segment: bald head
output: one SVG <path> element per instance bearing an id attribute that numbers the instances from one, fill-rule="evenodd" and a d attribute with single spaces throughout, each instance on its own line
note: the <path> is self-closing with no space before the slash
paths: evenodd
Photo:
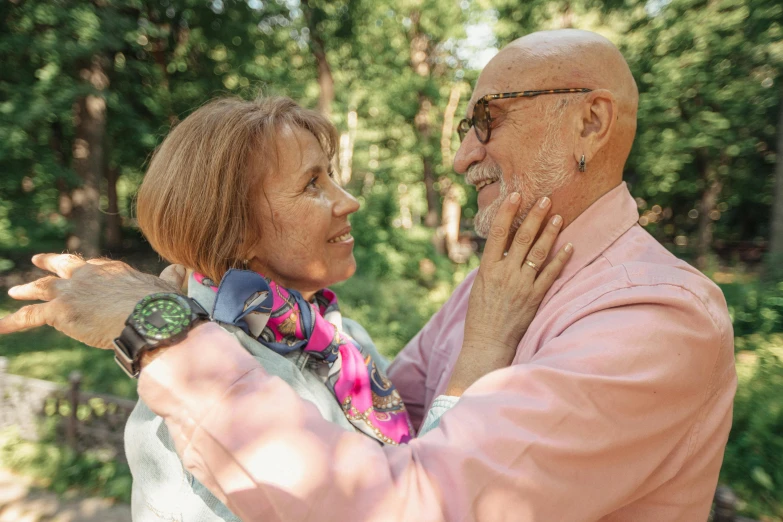
<path id="1" fill-rule="evenodd" d="M 616 104 L 616 127 L 611 141 L 604 152 L 612 155 L 612 170 L 621 172 L 630 151 L 635 136 L 638 101 L 638 91 L 636 83 L 626 62 L 619 50 L 607 39 L 593 32 L 571 29 L 535 32 L 517 39 L 502 49 L 489 63 L 482 72 L 471 100 L 471 105 L 479 98 L 487 93 L 542 89 L 573 88 L 605 89 L 611 92 Z"/>
<path id="2" fill-rule="evenodd" d="M 625 60 L 619 51 L 609 40 L 598 34 L 583 30 L 566 29 L 537 32 L 517 39 L 503 49 L 486 68 L 494 67 L 495 59 L 500 67 L 506 66 L 511 76 L 518 81 L 535 70 L 542 80 L 558 84 L 568 85 L 572 84 L 593 89 L 603 88 L 611 90 L 617 97 L 618 101 L 630 104 L 635 108 L 638 102 L 638 91 L 635 81 Z"/>
<path id="3" fill-rule="evenodd" d="M 577 30 L 554 30 L 534 33 L 518 39 L 507 46 L 492 59 L 480 75 L 467 108 L 468 124 L 481 121 L 489 130 L 467 133 L 454 159 L 455 171 L 466 174 L 466 182 L 480 186 L 477 225 L 490 223 L 504 195 L 512 190 L 522 195 L 520 217 L 542 196 L 551 196 L 551 211 L 561 214 L 567 224 L 603 195 L 621 183 L 624 166 L 630 152 L 635 135 L 638 94 L 637 86 L 627 64 L 618 49 L 607 39 L 592 32 Z M 589 89 L 589 93 L 555 92 L 531 98 L 505 97 L 483 102 L 480 120 L 473 119 L 475 104 L 488 95 L 523 91 Z"/>

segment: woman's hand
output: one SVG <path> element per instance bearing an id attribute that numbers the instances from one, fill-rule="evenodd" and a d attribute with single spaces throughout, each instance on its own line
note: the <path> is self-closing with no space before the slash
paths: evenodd
<path id="1" fill-rule="evenodd" d="M 47 276 L 30 283 L 9 289 L 9 295 L 15 299 L 46 301 L 42 303 L 27 305 L 0 320 L 0 334 L 10 333 L 47 324 L 75 339 L 98 348 L 112 348 L 112 340 L 119 336 L 126 320 L 138 302 L 147 295 L 159 292 L 178 292 L 184 272 L 176 266 L 167 268 L 161 276 L 166 280 L 136 271 L 125 263 L 103 259 L 84 260 L 76 255 L 39 254 L 33 257 L 33 265 L 57 275 Z"/>
<path id="2" fill-rule="evenodd" d="M 463 345 L 446 392 L 447 396 L 459 396 L 478 379 L 490 372 L 510 365 L 516 353 L 517 346 L 531 323 L 544 296 L 558 276 L 573 250 L 570 243 L 564 246 L 548 264 L 544 265 L 562 225 L 562 218 L 556 215 L 546 220 L 551 201 L 543 197 L 529 213 L 517 231 L 506 254 L 506 247 L 509 241 L 509 232 L 517 212 L 520 198 L 515 192 L 503 202 L 491 228 L 479 269 L 471 289 Z"/>

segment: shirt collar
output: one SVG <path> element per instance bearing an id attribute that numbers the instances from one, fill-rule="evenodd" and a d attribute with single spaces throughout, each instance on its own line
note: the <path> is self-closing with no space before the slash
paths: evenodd
<path id="1" fill-rule="evenodd" d="M 621 236 L 638 222 L 639 217 L 637 204 L 628 189 L 626 183 L 623 182 L 605 194 L 589 207 L 562 231 L 551 251 L 553 255 L 561 250 L 564 245 L 570 242 L 574 248 L 573 256 L 566 264 L 558 278 L 548 292 L 544 302 L 552 296 L 580 270 L 591 263 Z"/>
<path id="2" fill-rule="evenodd" d="M 194 272 L 191 272 L 188 281 L 188 296 L 193 299 L 212 316 L 216 299 L 216 292 L 207 286 L 200 283 L 196 280 Z"/>

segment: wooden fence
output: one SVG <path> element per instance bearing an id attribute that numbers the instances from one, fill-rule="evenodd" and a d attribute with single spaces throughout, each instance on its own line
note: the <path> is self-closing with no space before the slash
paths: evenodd
<path id="1" fill-rule="evenodd" d="M 53 423 L 55 441 L 65 444 L 80 453 L 86 450 L 100 450 L 110 452 L 109 458 L 124 461 L 123 434 L 126 421 L 135 404 L 134 401 L 109 395 L 81 391 L 81 375 L 77 372 L 71 373 L 68 385 L 60 385 L 46 381 L 19 376 L 7 373 L 7 359 L 0 356 L 0 429 L 15 425 L 25 440 L 38 440 L 42 437 L 41 427 Z"/>

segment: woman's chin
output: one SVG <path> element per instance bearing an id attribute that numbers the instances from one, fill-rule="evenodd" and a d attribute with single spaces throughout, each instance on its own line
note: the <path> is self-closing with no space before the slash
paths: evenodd
<path id="1" fill-rule="evenodd" d="M 347 280 L 351 278 L 356 273 L 357 269 L 357 264 L 353 253 L 351 253 L 350 258 L 348 265 L 345 270 L 343 277 L 337 282 L 342 282 Z"/>
<path id="2" fill-rule="evenodd" d="M 352 277 L 355 273 L 357 269 L 357 265 L 353 254 L 351 254 L 350 259 L 345 261 L 343 266 L 341 266 L 339 271 L 333 272 L 333 276 L 332 281 L 328 284 L 323 286 L 325 287 L 344 282 Z"/>

